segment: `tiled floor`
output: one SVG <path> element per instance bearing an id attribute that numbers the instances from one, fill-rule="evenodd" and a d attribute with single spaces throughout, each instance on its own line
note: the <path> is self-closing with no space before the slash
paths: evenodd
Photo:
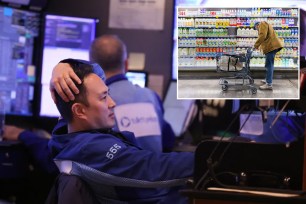
<path id="1" fill-rule="evenodd" d="M 258 99 L 256 98 L 265 99 L 263 98 L 272 99 L 299 99 L 298 80 L 296 79 L 273 79 L 273 90 L 260 90 L 259 86 L 263 84 L 259 81 L 262 79 L 255 79 L 254 85 L 257 89 L 257 93 L 253 94 L 251 90 L 246 86 L 229 86 L 227 91 L 223 91 L 222 87 L 219 83 L 220 79 L 180 79 L 177 81 L 178 87 L 178 99 L 197 99 L 220 98 L 225 98 L 232 99 L 236 98 L 251 99 Z M 241 81 L 230 81 L 227 83 L 233 84 L 242 83 Z"/>

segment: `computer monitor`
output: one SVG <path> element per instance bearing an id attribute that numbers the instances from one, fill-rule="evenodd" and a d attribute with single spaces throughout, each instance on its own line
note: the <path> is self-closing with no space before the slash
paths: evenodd
<path id="1" fill-rule="evenodd" d="M 51 78 L 52 71 L 55 65 L 60 61 L 66 58 L 72 58 L 85 60 L 89 60 L 89 49 L 92 41 L 94 40 L 96 32 L 95 31 L 96 27 L 97 19 L 91 18 L 86 18 L 66 16 L 46 14 L 44 18 L 45 22 L 44 29 L 44 35 L 42 64 L 41 85 L 41 91 L 40 110 L 39 115 L 49 117 L 56 117 L 60 115 L 55 105 L 52 100 L 49 89 L 49 82 Z"/>
<path id="2" fill-rule="evenodd" d="M 0 98 L 5 110 L 6 114 L 15 115 L 20 115 L 29 116 L 33 115 L 34 93 L 36 71 L 36 67 L 33 59 L 35 43 L 39 34 L 40 14 L 36 12 L 18 9 L 5 6 L 0 6 L 0 51 Z"/>
<path id="3" fill-rule="evenodd" d="M 126 76 L 130 82 L 131 81 L 134 85 L 137 85 L 143 88 L 147 86 L 148 84 L 148 73 L 144 71 L 132 70 L 128 70 L 130 71 L 126 72 Z"/>
<path id="4" fill-rule="evenodd" d="M 170 124 L 176 136 L 179 137 L 185 132 L 187 128 L 191 121 L 194 112 L 195 106 L 195 101 L 193 100 L 178 100 L 177 97 L 177 81 L 171 81 L 168 87 L 166 95 L 163 103 L 164 109 L 164 117 L 166 121 Z"/>

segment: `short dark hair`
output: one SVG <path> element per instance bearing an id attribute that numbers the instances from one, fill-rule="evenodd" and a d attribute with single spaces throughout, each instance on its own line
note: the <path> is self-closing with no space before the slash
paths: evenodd
<path id="1" fill-rule="evenodd" d="M 81 62 L 76 60 L 71 60 L 73 61 L 69 61 L 69 63 L 75 73 L 80 79 L 83 82 L 80 84 L 75 83 L 76 86 L 79 90 L 79 94 L 75 94 L 75 100 L 67 102 L 66 102 L 61 98 L 57 92 L 55 92 L 56 102 L 57 109 L 58 109 L 61 115 L 67 122 L 71 122 L 73 117 L 72 110 L 72 105 L 75 103 L 81 103 L 87 106 L 89 105 L 88 103 L 86 94 L 87 94 L 86 88 L 84 85 L 84 80 L 89 74 L 94 73 L 92 65 Z"/>
<path id="2" fill-rule="evenodd" d="M 124 68 L 124 63 L 127 55 L 126 46 L 122 40 L 115 35 L 102 35 L 94 40 L 91 45 L 90 52 L 90 60 L 93 62 L 97 63 L 102 67 L 104 71 L 109 71 Z"/>

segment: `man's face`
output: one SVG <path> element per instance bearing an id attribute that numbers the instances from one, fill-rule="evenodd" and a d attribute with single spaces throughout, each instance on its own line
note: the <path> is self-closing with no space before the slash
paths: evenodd
<path id="1" fill-rule="evenodd" d="M 255 27 L 255 30 L 259 31 L 258 30 L 259 25 L 258 23 Z"/>
<path id="2" fill-rule="evenodd" d="M 87 95 L 87 99 L 89 106 L 85 108 L 85 114 L 88 122 L 91 129 L 112 128 L 115 124 L 115 118 L 113 110 L 116 104 L 113 100 L 109 95 L 109 91 L 107 87 L 101 78 L 100 78 L 95 74 L 89 74 L 84 80 L 84 86 L 86 87 Z"/>

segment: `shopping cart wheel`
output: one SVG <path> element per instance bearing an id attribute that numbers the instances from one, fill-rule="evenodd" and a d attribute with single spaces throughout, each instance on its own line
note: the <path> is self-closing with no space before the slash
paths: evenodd
<path id="1" fill-rule="evenodd" d="M 222 85 L 222 89 L 223 91 L 227 91 L 228 89 L 228 85 Z"/>
<path id="2" fill-rule="evenodd" d="M 256 94 L 257 93 L 257 89 L 256 88 L 252 88 L 252 90 L 251 88 L 252 94 Z"/>

